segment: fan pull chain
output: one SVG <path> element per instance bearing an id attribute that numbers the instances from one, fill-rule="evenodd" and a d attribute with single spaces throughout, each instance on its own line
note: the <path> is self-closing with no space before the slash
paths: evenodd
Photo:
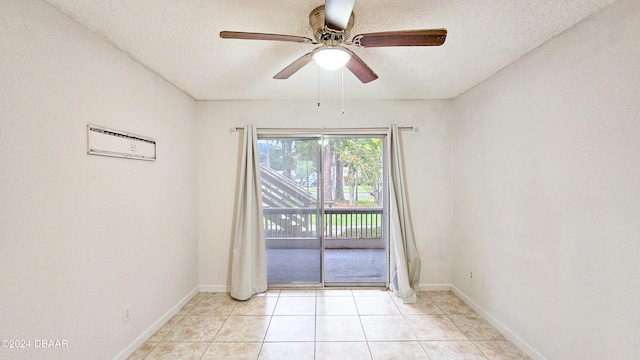
<path id="1" fill-rule="evenodd" d="M 341 69 L 341 100 L 342 114 L 344 115 L 345 112 L 344 107 L 344 65 Z"/>
<path id="2" fill-rule="evenodd" d="M 320 107 L 320 68 L 321 67 L 317 66 L 318 83 L 317 92 L 317 106 Z"/>

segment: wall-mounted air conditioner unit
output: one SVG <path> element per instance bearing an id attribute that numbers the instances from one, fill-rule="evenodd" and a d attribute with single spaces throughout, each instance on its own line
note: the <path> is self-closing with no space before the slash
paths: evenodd
<path id="1" fill-rule="evenodd" d="M 152 161 L 156 161 L 156 143 L 153 139 L 120 131 L 105 128 L 92 125 L 87 125 L 87 134 L 88 154 Z"/>

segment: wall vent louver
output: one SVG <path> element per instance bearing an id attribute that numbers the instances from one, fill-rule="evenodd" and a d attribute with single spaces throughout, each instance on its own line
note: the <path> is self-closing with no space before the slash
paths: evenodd
<path id="1" fill-rule="evenodd" d="M 149 138 L 133 134 L 92 125 L 87 125 L 87 153 L 93 155 L 107 156 L 150 161 L 156 161 L 156 143 L 154 139 Z"/>

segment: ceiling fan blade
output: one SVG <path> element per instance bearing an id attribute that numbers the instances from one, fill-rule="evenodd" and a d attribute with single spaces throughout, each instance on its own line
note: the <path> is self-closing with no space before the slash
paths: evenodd
<path id="1" fill-rule="evenodd" d="M 312 39 L 305 37 L 289 35 L 274 34 L 262 33 L 240 32 L 230 31 L 220 31 L 220 38 L 231 39 L 261 40 L 284 41 L 288 42 L 307 43 L 315 43 Z"/>
<path id="2" fill-rule="evenodd" d="M 447 29 L 418 30 L 396 31 L 362 34 L 354 36 L 351 43 L 361 47 L 382 47 L 405 46 L 440 46 L 446 41 Z"/>
<path id="3" fill-rule="evenodd" d="M 312 59 L 312 53 L 314 52 L 309 52 L 296 60 L 281 71 L 272 78 L 277 79 L 286 79 L 288 78 L 310 62 Z"/>
<path id="4" fill-rule="evenodd" d="M 343 48 L 346 51 L 351 54 L 351 59 L 347 62 L 346 67 L 363 83 L 367 83 L 377 79 L 378 75 L 357 55 L 349 49 Z"/>
<path id="5" fill-rule="evenodd" d="M 354 6 L 355 0 L 325 0 L 325 25 L 332 29 L 337 30 L 345 30 L 349 21 L 352 11 Z"/>

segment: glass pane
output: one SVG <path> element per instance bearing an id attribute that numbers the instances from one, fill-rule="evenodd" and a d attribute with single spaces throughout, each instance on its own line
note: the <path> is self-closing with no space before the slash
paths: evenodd
<path id="1" fill-rule="evenodd" d="M 289 138 L 264 138 L 257 140 L 260 156 L 261 180 L 267 253 L 268 284 L 321 284 L 321 225 L 320 218 L 321 210 L 318 198 L 320 159 L 321 148 L 318 138 L 295 139 Z"/>
<path id="2" fill-rule="evenodd" d="M 325 148 L 324 159 L 325 163 L 324 172 L 324 257 L 325 283 L 376 284 L 385 284 L 387 279 L 387 253 L 383 225 L 383 138 L 361 137 L 349 137 L 347 138 L 330 138 Z"/>

